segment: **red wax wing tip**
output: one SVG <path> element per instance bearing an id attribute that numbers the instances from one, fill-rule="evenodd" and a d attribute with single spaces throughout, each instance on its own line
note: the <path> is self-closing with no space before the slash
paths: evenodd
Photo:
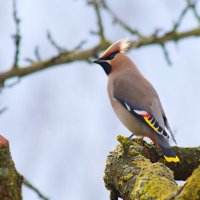
<path id="1" fill-rule="evenodd" d="M 0 147 L 7 146 L 8 144 L 8 140 L 3 137 L 4 136 L 0 135 Z"/>
<path id="2" fill-rule="evenodd" d="M 147 113 L 148 114 L 141 114 L 142 117 L 147 117 L 148 119 L 151 115 Z"/>

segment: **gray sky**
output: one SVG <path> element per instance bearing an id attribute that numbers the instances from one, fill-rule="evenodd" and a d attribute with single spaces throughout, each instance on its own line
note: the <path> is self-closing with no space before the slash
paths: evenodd
<path id="1" fill-rule="evenodd" d="M 5 89 L 1 95 L 0 106 L 6 106 L 10 109 L 0 117 L 0 131 L 10 142 L 11 151 L 18 171 L 30 180 L 45 194 L 52 200 L 62 200 L 71 199 L 76 200 L 93 199 L 97 200 L 108 199 L 109 194 L 104 186 L 103 179 L 106 157 L 111 150 L 117 145 L 116 136 L 119 134 L 130 135 L 117 118 L 112 110 L 107 96 L 106 85 L 107 78 L 102 69 L 95 65 L 90 65 L 83 62 L 77 62 L 72 64 L 59 66 L 27 77 L 21 80 L 20 84 L 10 89 Z M 199 104 L 200 92 L 199 88 L 200 82 L 199 76 L 200 72 L 199 63 L 200 39 L 192 38 L 181 41 L 177 44 L 172 43 L 166 44 L 174 66 L 168 67 L 160 47 L 154 46 L 132 51 L 129 54 L 142 72 L 152 83 L 158 92 L 172 128 L 175 132 L 176 137 L 179 146 L 199 146 L 200 139 L 198 127 L 200 109 Z M 87 40 L 85 48 L 90 47 L 98 41 L 95 36 L 90 35 L 90 30 L 96 30 L 96 21 L 93 9 L 87 6 L 85 1 L 64 0 L 52 1 L 54 0 L 32 1 L 18 0 L 18 7 L 21 23 L 22 40 L 21 55 L 21 63 L 27 65 L 23 58 L 34 58 L 34 47 L 39 45 L 42 58 L 47 58 L 57 53 L 46 39 L 46 31 L 50 30 L 57 42 L 68 49 L 75 47 L 82 40 Z M 158 0 L 123 1 L 117 0 L 110 6 L 118 15 L 129 24 L 139 29 L 145 34 L 150 34 L 156 28 L 160 27 L 168 31 L 184 6 L 184 1 L 180 0 L 176 1 Z M 1 26 L 0 35 L 0 72 L 7 69 L 13 64 L 14 46 L 10 36 L 14 33 L 14 26 L 12 18 L 12 6 L 11 1 L 0 0 L 0 22 Z M 126 37 L 133 38 L 117 26 L 112 26 L 112 21 L 107 13 L 103 12 L 103 18 L 107 37 L 113 41 Z M 180 30 L 186 30 L 197 25 L 193 18 L 192 14 L 188 14 Z M 37 200 L 37 196 L 29 190 L 24 189 L 24 199 Z"/>

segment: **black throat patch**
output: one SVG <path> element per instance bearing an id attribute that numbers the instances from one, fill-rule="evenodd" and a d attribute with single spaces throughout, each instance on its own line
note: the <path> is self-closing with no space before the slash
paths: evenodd
<path id="1" fill-rule="evenodd" d="M 101 65 L 107 75 L 109 75 L 111 73 L 112 69 L 111 65 L 107 62 L 103 62 L 99 65 Z"/>

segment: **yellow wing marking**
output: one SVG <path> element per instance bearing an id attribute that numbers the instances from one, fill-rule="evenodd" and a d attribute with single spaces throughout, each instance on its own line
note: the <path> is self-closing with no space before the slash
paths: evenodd
<path id="1" fill-rule="evenodd" d="M 153 128 L 158 134 L 161 134 L 158 130 L 159 127 L 156 128 L 151 122 L 148 118 L 149 117 L 144 117 L 145 121 L 147 122 L 149 126 Z"/>

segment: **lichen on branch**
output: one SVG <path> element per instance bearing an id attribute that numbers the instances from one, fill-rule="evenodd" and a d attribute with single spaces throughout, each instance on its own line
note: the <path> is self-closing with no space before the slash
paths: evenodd
<path id="1" fill-rule="evenodd" d="M 114 200 L 118 199 L 118 197 L 122 197 L 123 199 L 130 200 L 135 199 L 133 200 L 141 199 L 145 200 L 152 199 L 179 199 L 181 195 L 186 195 L 188 190 L 186 186 L 192 183 L 190 179 L 195 180 L 199 172 L 195 172 L 187 181 L 185 185 L 179 190 L 174 177 L 174 174 L 179 173 L 183 173 L 184 174 L 176 177 L 184 177 L 184 179 L 188 178 L 192 173 L 198 167 L 200 163 L 200 159 L 197 161 L 195 161 L 195 165 L 190 166 L 189 162 L 185 162 L 184 160 L 189 158 L 183 154 L 186 150 L 191 153 L 194 153 L 194 148 L 177 148 L 179 147 L 173 148 L 181 159 L 181 163 L 171 163 L 170 165 L 167 163 L 165 161 L 160 150 L 152 144 L 147 143 L 141 139 L 136 139 L 132 140 L 128 138 L 122 136 L 118 136 L 118 141 L 121 143 L 108 155 L 107 162 L 105 172 L 104 181 L 107 189 L 111 191 L 111 199 Z M 196 195 L 197 197 L 200 190 L 200 186 L 197 182 L 193 181 L 194 183 L 193 187 L 195 187 Z M 196 155 L 190 157 L 190 161 L 192 162 L 194 158 L 192 157 L 200 158 L 200 151 L 196 147 Z M 186 165 L 190 172 L 185 175 L 185 171 Z M 189 186 L 190 189 L 193 186 Z M 195 196 L 194 200 L 197 199 Z"/>
<path id="2" fill-rule="evenodd" d="M 0 200 L 22 200 L 22 195 L 21 191 L 22 185 L 22 181 L 23 179 L 21 175 L 16 171 L 15 166 L 10 153 L 8 141 L 0 135 Z"/>

